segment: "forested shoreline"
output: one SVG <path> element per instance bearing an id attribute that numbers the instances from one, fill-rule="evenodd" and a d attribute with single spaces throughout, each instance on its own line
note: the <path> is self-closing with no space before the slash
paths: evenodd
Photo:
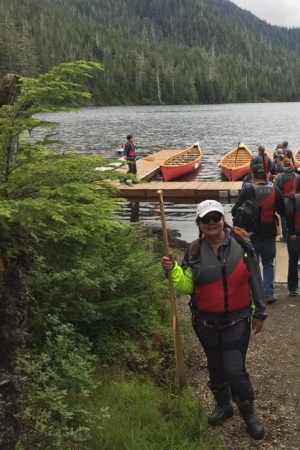
<path id="1" fill-rule="evenodd" d="M 152 2 L 145 0 L 68 0 L 27 0 L 21 3 L 16 0 L 2 0 L 0 7 L 1 22 L 0 47 L 1 64 L 0 76 L 12 72 L 27 76 L 37 76 L 62 62 L 82 59 L 101 63 L 105 69 L 84 82 L 94 96 L 90 103 L 96 106 L 113 105 L 166 104 L 187 104 L 280 101 L 300 101 L 300 29 L 289 29 L 270 25 L 226 0 L 159 0 Z"/>

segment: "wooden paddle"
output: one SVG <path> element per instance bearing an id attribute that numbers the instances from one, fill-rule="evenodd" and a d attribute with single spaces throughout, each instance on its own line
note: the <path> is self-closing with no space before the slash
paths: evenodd
<path id="1" fill-rule="evenodd" d="M 240 146 L 240 142 L 238 142 L 237 151 L 236 152 L 234 165 L 235 164 L 236 166 L 237 158 Z"/>
<path id="2" fill-rule="evenodd" d="M 184 354 L 179 325 L 177 315 L 175 298 L 173 285 L 172 280 L 171 272 L 169 269 L 167 272 L 169 284 L 169 296 L 171 305 L 172 317 L 173 332 L 174 346 L 175 355 L 178 386 L 180 390 L 184 387 L 185 383 L 185 375 Z M 167 231 L 165 215 L 164 209 L 163 194 L 163 190 L 158 190 L 157 192 L 159 199 L 161 220 L 163 236 L 164 250 L 165 255 L 167 256 L 169 252 L 168 236 Z"/>

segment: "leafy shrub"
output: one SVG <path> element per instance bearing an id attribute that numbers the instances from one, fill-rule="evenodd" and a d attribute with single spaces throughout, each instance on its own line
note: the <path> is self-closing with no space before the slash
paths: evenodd
<path id="1" fill-rule="evenodd" d="M 66 321 L 71 323 L 94 344 L 94 349 L 103 364 L 111 364 L 117 361 L 126 363 L 131 370 L 149 370 L 158 375 L 173 357 L 171 333 L 171 315 L 169 307 L 168 290 L 158 259 L 159 246 L 156 238 L 146 235 L 144 226 L 129 226 L 115 223 L 111 230 L 95 230 L 93 236 L 87 237 L 88 246 L 77 243 L 73 251 L 66 250 L 68 256 L 62 265 L 62 250 L 68 246 L 66 237 L 62 238 L 57 234 L 57 242 L 53 242 L 52 249 L 48 251 L 49 244 L 43 244 L 36 262 L 36 275 L 29 280 L 31 293 L 30 312 L 27 327 L 30 339 L 34 340 L 34 345 L 39 346 L 46 325 L 44 318 L 48 313 L 57 315 L 62 322 Z"/>
<path id="2" fill-rule="evenodd" d="M 18 445 L 18 450 L 40 449 L 44 450 L 57 449 L 69 450 L 82 449 L 82 444 L 90 435 L 90 428 L 94 422 L 94 418 L 89 415 L 85 408 L 84 404 L 96 388 L 93 371 L 94 364 L 96 359 L 91 352 L 91 347 L 87 339 L 77 333 L 72 325 L 60 323 L 57 318 L 48 316 L 47 321 L 51 329 L 46 332 L 45 341 L 39 354 L 33 351 L 20 355 L 18 362 L 18 372 L 23 384 L 22 415 L 22 420 L 24 424 L 24 432 Z"/>

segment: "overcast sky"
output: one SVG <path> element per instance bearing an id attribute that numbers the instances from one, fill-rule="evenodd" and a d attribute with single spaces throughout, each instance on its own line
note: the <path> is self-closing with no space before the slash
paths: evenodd
<path id="1" fill-rule="evenodd" d="M 285 26 L 288 27 L 300 27 L 300 0 L 230 0 L 241 8 L 249 11 L 261 19 L 264 20 L 273 25 Z"/>

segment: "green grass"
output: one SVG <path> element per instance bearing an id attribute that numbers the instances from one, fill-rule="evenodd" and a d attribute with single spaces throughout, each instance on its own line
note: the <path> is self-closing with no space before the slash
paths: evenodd
<path id="1" fill-rule="evenodd" d="M 158 387 L 151 383 L 132 376 L 132 380 L 121 380 L 117 382 L 107 378 L 99 387 L 88 408 L 93 410 L 92 414 L 99 417 L 98 423 L 92 431 L 92 439 L 86 446 L 93 450 L 224 450 L 219 438 L 215 432 L 207 428 L 207 418 L 203 407 L 200 402 L 193 400 L 190 390 L 185 390 L 180 394 L 172 392 L 172 388 L 164 387 Z"/>

